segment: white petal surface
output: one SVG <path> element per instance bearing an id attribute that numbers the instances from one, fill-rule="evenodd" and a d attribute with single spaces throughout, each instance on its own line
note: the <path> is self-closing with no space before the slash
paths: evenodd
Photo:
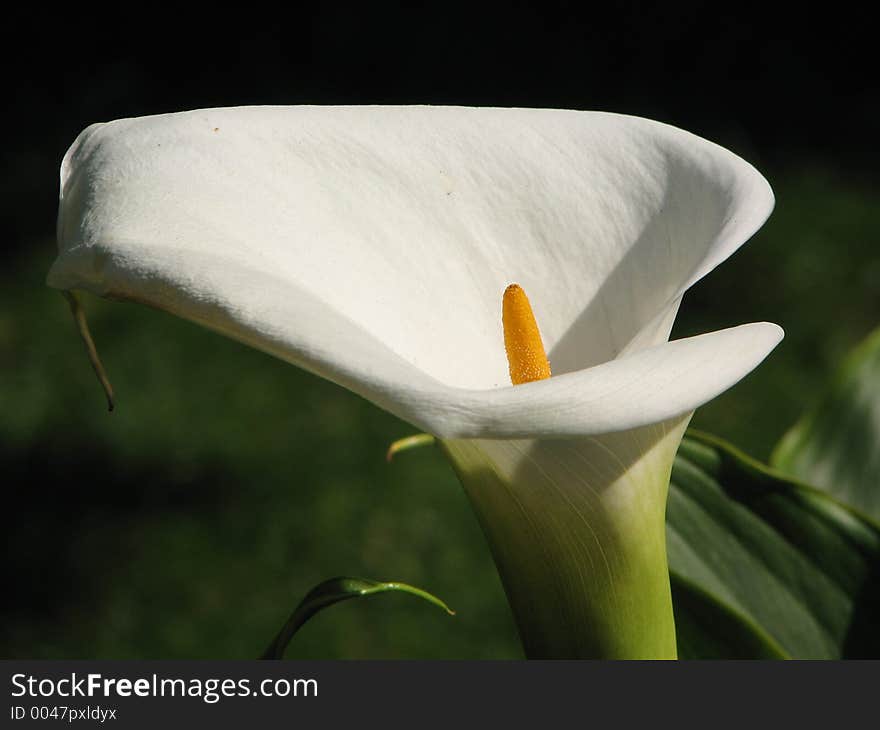
<path id="1" fill-rule="evenodd" d="M 768 184 L 751 166 L 725 150 L 678 129 L 636 118 L 590 112 L 419 107 L 262 107 L 206 110 L 93 125 L 77 139 L 63 162 L 58 256 L 49 284 L 141 301 L 186 317 L 328 377 L 442 437 L 503 437 L 587 434 L 621 430 L 686 413 L 736 382 L 770 351 L 781 335 L 776 326 L 760 324 L 663 345 L 683 291 L 742 244 L 763 222 L 774 204 Z M 541 383 L 509 388 L 500 322 L 501 291 L 514 280 L 530 294 L 556 376 Z"/>
<path id="2" fill-rule="evenodd" d="M 429 416 L 421 422 L 426 429 L 441 436 L 457 438 L 540 438 L 603 434 L 631 429 L 688 414 L 737 382 L 760 363 L 782 338 L 782 329 L 771 323 L 754 323 L 660 345 L 584 370 L 514 387 L 485 391 L 458 391 L 450 394 L 445 404 L 440 400 L 421 410 Z M 404 418 L 416 422 L 416 412 L 413 408 Z"/>

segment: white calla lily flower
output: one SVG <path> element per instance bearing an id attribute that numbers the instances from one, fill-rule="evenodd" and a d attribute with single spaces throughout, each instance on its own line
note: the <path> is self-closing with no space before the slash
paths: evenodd
<path id="1" fill-rule="evenodd" d="M 49 285 L 146 303 L 195 321 L 334 381 L 441 439 L 481 517 L 530 655 L 675 656 L 663 530 L 666 488 L 674 452 L 692 411 L 748 374 L 782 338 L 776 324 L 756 323 L 671 342 L 667 341 L 683 292 L 747 241 L 770 214 L 774 197 L 765 179 L 743 160 L 712 143 L 661 123 L 615 114 L 554 110 L 420 107 L 259 107 L 205 110 L 117 121 L 88 127 L 75 142 L 62 162 L 58 257 L 49 275 Z M 529 294 L 554 376 L 511 387 L 501 325 L 501 294 L 514 281 Z"/>

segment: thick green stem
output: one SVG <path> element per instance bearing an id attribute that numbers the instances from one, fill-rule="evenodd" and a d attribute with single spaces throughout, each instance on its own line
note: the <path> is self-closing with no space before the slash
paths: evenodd
<path id="1" fill-rule="evenodd" d="M 531 441 L 456 440 L 441 442 L 466 490 L 486 534 L 517 623 L 528 658 L 676 659 L 676 642 L 665 545 L 665 507 L 672 461 L 690 415 L 669 422 L 619 433 L 571 440 Z"/>

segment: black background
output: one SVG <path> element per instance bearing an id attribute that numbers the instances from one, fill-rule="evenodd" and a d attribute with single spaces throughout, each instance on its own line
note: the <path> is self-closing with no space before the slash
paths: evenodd
<path id="1" fill-rule="evenodd" d="M 38 225 L 52 232 L 56 193 L 45 181 L 54 179 L 62 153 L 80 130 L 92 122 L 189 108 L 246 104 L 413 103 L 555 107 L 629 112 L 666 121 L 730 146 L 760 166 L 807 156 L 845 168 L 850 175 L 872 175 L 878 162 L 877 127 L 876 37 L 866 10 L 841 4 L 756 5 L 700 3 L 433 3 L 364 3 L 349 5 L 338 3 L 290 4 L 271 7 L 179 3 L 175 6 L 118 4 L 110 11 L 93 6 L 8 17 L 3 54 L 5 89 L 2 210 L 7 245 L 16 245 Z"/>

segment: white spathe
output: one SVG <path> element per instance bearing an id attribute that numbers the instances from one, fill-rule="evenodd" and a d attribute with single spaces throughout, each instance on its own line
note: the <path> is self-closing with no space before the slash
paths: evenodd
<path id="1" fill-rule="evenodd" d="M 756 323 L 668 343 L 670 330 L 684 290 L 731 254 L 764 222 L 774 203 L 768 184 L 750 165 L 716 145 L 657 122 L 611 114 L 550 110 L 406 107 L 260 108 L 205 110 L 94 125 L 81 134 L 63 160 L 58 234 L 60 254 L 49 275 L 50 285 L 147 303 L 186 317 L 329 378 L 439 437 L 486 532 L 529 656 L 673 658 L 676 641 L 665 549 L 665 505 L 672 460 L 693 410 L 740 379 L 766 356 L 783 335 L 777 325 Z M 501 322 L 502 292 L 513 281 L 522 285 L 532 302 L 555 377 L 510 387 Z"/>
<path id="2" fill-rule="evenodd" d="M 607 434 L 677 419 L 725 390 L 754 368 L 782 338 L 781 328 L 769 323 L 751 324 L 667 343 L 683 292 L 747 241 L 769 215 L 774 201 L 769 185 L 753 167 L 724 149 L 679 129 L 643 119 L 606 113 L 553 110 L 423 107 L 255 107 L 201 110 L 92 125 L 77 138 L 62 162 L 58 235 L 60 254 L 49 275 L 49 285 L 146 303 L 183 316 L 335 381 L 442 439 L 539 439 Z M 511 281 L 521 284 L 531 299 L 553 369 L 553 379 L 510 387 L 501 326 L 501 294 Z"/>

